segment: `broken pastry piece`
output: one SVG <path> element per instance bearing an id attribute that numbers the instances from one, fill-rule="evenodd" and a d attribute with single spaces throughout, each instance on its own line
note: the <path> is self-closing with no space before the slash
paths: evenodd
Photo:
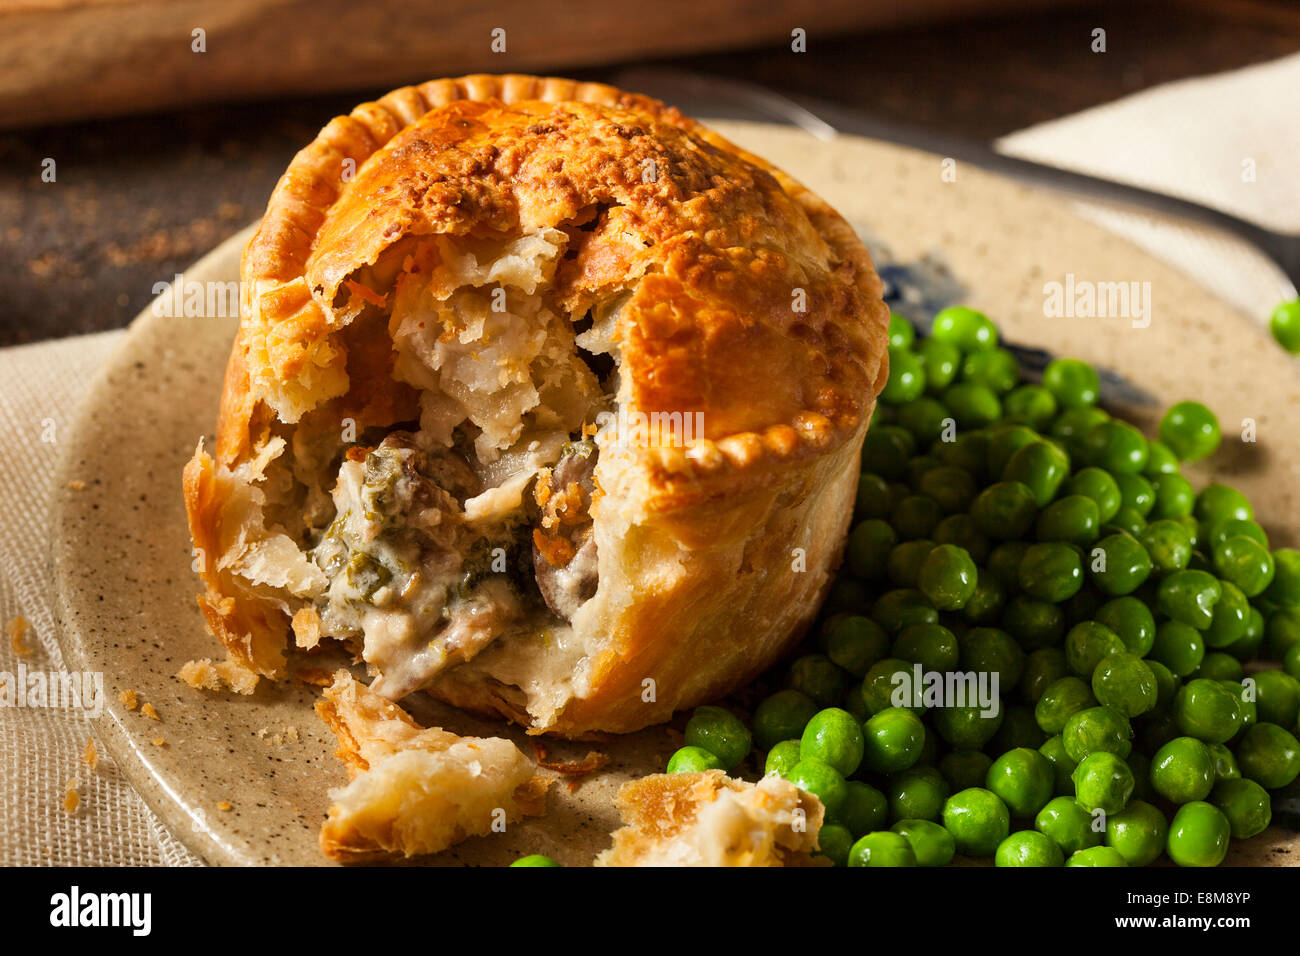
<path id="1" fill-rule="evenodd" d="M 595 866 L 714 866 L 737 867 L 818 865 L 813 856 L 825 811 L 818 798 L 773 775 L 753 784 L 727 777 L 721 770 L 700 773 L 656 774 L 623 785 L 616 800 L 626 825 L 613 834 L 614 846 L 597 857 Z"/>
<path id="2" fill-rule="evenodd" d="M 543 812 L 548 780 L 535 774 L 534 766 L 508 739 L 462 737 L 438 728 L 421 728 L 409 715 L 340 669 L 315 709 L 340 740 L 336 755 L 347 765 L 351 782 L 332 793 L 333 801 L 319 838 L 323 854 L 338 862 L 359 862 L 438 853 L 469 836 L 490 834 L 495 820 L 512 821 Z"/>

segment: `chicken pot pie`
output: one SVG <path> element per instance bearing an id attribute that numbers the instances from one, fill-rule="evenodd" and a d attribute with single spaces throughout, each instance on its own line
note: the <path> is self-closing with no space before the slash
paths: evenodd
<path id="1" fill-rule="evenodd" d="M 605 86 L 523 76 L 473 76 L 400 89 L 333 121 L 290 163 L 242 260 L 242 319 L 226 373 L 214 450 L 198 449 L 184 472 L 185 502 L 205 589 L 198 603 L 235 669 L 273 679 L 286 676 L 289 649 L 342 641 L 368 666 L 374 692 L 394 702 L 416 691 L 557 735 L 634 731 L 744 684 L 773 662 L 809 625 L 832 579 L 852 511 L 861 441 L 887 374 L 887 312 L 870 258 L 848 224 L 824 202 L 784 174 L 661 103 Z"/>

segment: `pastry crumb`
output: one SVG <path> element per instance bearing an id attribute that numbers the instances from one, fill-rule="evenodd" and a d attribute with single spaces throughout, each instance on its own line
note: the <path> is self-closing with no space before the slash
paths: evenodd
<path id="1" fill-rule="evenodd" d="M 138 696 L 135 690 L 131 689 L 120 691 L 119 700 L 128 711 L 133 711 L 138 707 L 139 703 Z"/>
<path id="2" fill-rule="evenodd" d="M 233 804 L 228 801 L 222 800 L 215 805 L 219 812 L 230 812 L 233 808 Z"/>
<path id="3" fill-rule="evenodd" d="M 214 662 L 210 659 L 188 661 L 177 674 L 178 678 L 189 686 L 197 690 L 218 691 L 224 689 L 229 689 L 241 695 L 251 695 L 254 691 L 259 679 L 255 672 L 234 661 Z"/>
<path id="4" fill-rule="evenodd" d="M 12 618 L 6 625 L 6 629 L 13 652 L 20 657 L 26 657 L 32 655 L 35 651 L 24 641 L 31 625 L 23 616 L 19 615 Z"/>
<path id="5" fill-rule="evenodd" d="M 155 721 L 161 721 L 161 717 L 151 703 L 147 702 L 141 706 L 140 710 L 141 714 Z"/>
<path id="6" fill-rule="evenodd" d="M 98 765 L 98 755 L 93 738 L 88 738 L 83 753 L 83 760 L 88 766 L 92 772 L 96 770 Z"/>
<path id="7" fill-rule="evenodd" d="M 152 745 L 159 747 L 165 746 L 166 742 L 164 737 L 157 737 L 152 740 Z"/>
<path id="8" fill-rule="evenodd" d="M 544 743 L 534 739 L 532 746 L 535 762 L 540 766 L 565 776 L 579 778 L 590 774 L 603 768 L 609 764 L 611 759 L 609 755 L 593 750 L 580 760 L 560 762 L 547 760 L 547 753 Z"/>
<path id="9" fill-rule="evenodd" d="M 85 481 L 78 479 L 72 479 L 67 482 L 67 488 L 74 491 L 79 491 L 84 490 L 87 486 Z"/>
<path id="10" fill-rule="evenodd" d="M 321 634 L 321 618 L 314 608 L 304 607 L 295 613 L 291 621 L 297 647 L 306 650 L 313 649 L 319 645 Z"/>
<path id="11" fill-rule="evenodd" d="M 75 788 L 69 787 L 65 793 L 63 803 L 63 808 L 66 813 L 70 815 L 75 813 L 80 804 L 80 796 L 78 792 Z"/>

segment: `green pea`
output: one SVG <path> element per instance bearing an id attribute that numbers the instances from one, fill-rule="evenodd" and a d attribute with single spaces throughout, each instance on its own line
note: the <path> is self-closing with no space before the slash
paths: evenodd
<path id="1" fill-rule="evenodd" d="M 1131 535 L 1123 531 L 1105 536 L 1092 547 L 1089 558 L 1089 569 L 1092 580 L 1102 591 L 1111 596 L 1119 596 L 1132 593 L 1144 582 L 1151 572 L 1151 559 L 1143 545 Z"/>
<path id="2" fill-rule="evenodd" d="M 895 634 L 910 625 L 922 623 L 937 623 L 938 613 L 921 592 L 914 589 L 898 589 L 884 593 L 872 607 L 871 618 L 888 633 Z"/>
<path id="3" fill-rule="evenodd" d="M 955 379 L 960 365 L 962 356 L 960 351 L 948 342 L 933 338 L 927 338 L 917 345 L 915 350 L 926 376 L 928 389 L 935 393 L 940 393 L 950 386 Z"/>
<path id="4" fill-rule="evenodd" d="M 1190 516 L 1194 509 L 1195 493 L 1190 483 L 1179 473 L 1162 473 L 1151 478 L 1150 483 L 1156 496 L 1150 515 L 1157 519 L 1169 519 Z"/>
<path id="5" fill-rule="evenodd" d="M 914 589 L 917 583 L 921 565 L 937 542 L 927 539 L 917 539 L 898 543 L 891 551 L 887 563 L 887 574 L 891 582 L 901 588 Z"/>
<path id="6" fill-rule="evenodd" d="M 1047 836 L 1034 830 L 1024 830 L 1010 835 L 1000 843 L 995 852 L 995 867 L 1048 867 L 1063 866 L 1064 856 L 1059 846 Z"/>
<path id="7" fill-rule="evenodd" d="M 847 798 L 847 786 L 843 776 L 835 768 L 820 760 L 801 757 L 798 763 L 791 769 L 787 778 L 792 784 L 818 797 L 826 809 L 828 815 L 833 816 L 841 811 Z"/>
<path id="8" fill-rule="evenodd" d="M 929 538 L 943 516 L 943 512 L 937 501 L 927 495 L 917 494 L 907 496 L 895 507 L 891 522 L 898 538 L 903 540 Z M 894 542 L 890 542 L 891 549 Z"/>
<path id="9" fill-rule="evenodd" d="M 894 701 L 896 697 L 902 701 L 903 695 L 898 676 L 905 675 L 908 682 L 912 681 L 914 665 L 910 662 L 891 657 L 879 661 L 870 668 L 862 684 L 862 695 L 868 711 L 874 714 L 895 706 Z M 917 707 L 918 712 L 924 709 Z"/>
<path id="10" fill-rule="evenodd" d="M 882 773 L 896 773 L 911 767 L 918 759 L 924 744 L 926 730 L 920 719 L 908 709 L 893 707 L 876 712 L 866 723 L 863 729 L 865 746 L 863 761 L 868 769 Z"/>
<path id="11" fill-rule="evenodd" d="M 1273 554 L 1275 569 L 1273 580 L 1264 593 L 1268 600 L 1283 608 L 1300 608 L 1300 551 L 1288 548 L 1278 548 Z"/>
<path id="12" fill-rule="evenodd" d="M 1156 706 L 1158 690 L 1156 677 L 1150 667 L 1139 657 L 1130 653 L 1117 653 L 1101 659 L 1092 674 L 1091 684 L 1094 695 L 1102 706 L 1111 708 L 1129 719 L 1147 712 Z"/>
<path id="13" fill-rule="evenodd" d="M 1035 707 L 1035 718 L 1043 732 L 1050 735 L 1061 733 L 1070 717 L 1095 705 L 1096 701 L 1088 684 L 1076 677 L 1071 676 L 1061 678 L 1050 685 L 1044 690 Z"/>
<path id="14" fill-rule="evenodd" d="M 1265 624 L 1263 616 L 1257 607 L 1250 606 L 1245 632 L 1241 638 L 1224 648 L 1225 652 L 1230 654 L 1243 663 L 1255 658 L 1263 642 L 1265 631 Z"/>
<path id="15" fill-rule="evenodd" d="M 1210 743 L 1224 743 L 1236 735 L 1241 723 L 1241 716 L 1236 697 L 1219 682 L 1205 679 L 1195 679 L 1186 683 L 1175 698 L 1173 712 L 1176 721 L 1183 734 Z"/>
<path id="16" fill-rule="evenodd" d="M 921 564 L 918 574 L 918 588 L 935 608 L 942 611 L 950 611 L 962 608 L 974 593 L 977 584 L 978 574 L 976 565 L 970 554 L 963 548 L 949 544 L 941 544 L 932 549 Z"/>
<path id="17" fill-rule="evenodd" d="M 927 867 L 946 866 L 955 854 L 955 843 L 951 834 L 938 824 L 926 819 L 902 819 L 893 824 L 890 829 L 904 838 L 912 848 L 918 866 Z"/>
<path id="18" fill-rule="evenodd" d="M 1057 413 L 1058 407 L 1056 399 L 1049 390 L 1039 385 L 1025 384 L 1013 388 L 1005 397 L 1003 403 L 1004 416 L 1009 421 L 1026 425 L 1038 430 L 1045 429 Z"/>
<path id="19" fill-rule="evenodd" d="M 1275 339 L 1284 349 L 1294 354 L 1300 353 L 1300 299 L 1281 302 L 1275 309 L 1270 318 L 1270 329 Z"/>
<path id="20" fill-rule="evenodd" d="M 1018 688 L 1022 697 L 1030 703 L 1036 704 L 1048 686 L 1068 674 L 1065 654 L 1061 649 L 1054 647 L 1046 647 L 1033 650 L 1025 659 Z"/>
<path id="21" fill-rule="evenodd" d="M 1012 687 L 1019 681 L 1025 662 L 1025 652 L 1006 632 L 996 628 L 977 627 L 971 629 L 959 640 L 960 652 L 960 665 L 964 670 L 979 673 L 997 673 L 999 687 Z"/>
<path id="22" fill-rule="evenodd" d="M 846 777 L 854 773 L 863 759 L 864 741 L 862 728 L 852 714 L 840 708 L 827 708 L 816 713 L 808 722 L 801 737 L 801 760 L 816 759 L 829 765 Z"/>
<path id="23" fill-rule="evenodd" d="M 540 854 L 530 854 L 519 858 L 510 864 L 510 867 L 560 867 L 561 865 L 551 857 Z"/>
<path id="24" fill-rule="evenodd" d="M 1097 504 L 1091 498 L 1081 495 L 1067 495 L 1048 505 L 1039 515 L 1036 527 L 1036 536 L 1040 541 L 1073 543 L 1083 547 L 1091 544 L 1098 536 L 1100 525 L 1100 514 Z"/>
<path id="25" fill-rule="evenodd" d="M 1132 748 L 1132 727 L 1124 715 L 1109 707 L 1099 706 L 1079 711 L 1069 717 L 1061 733 L 1063 744 L 1070 758 L 1080 762 L 1091 754 L 1101 752 L 1113 753 L 1123 758 L 1128 756 Z"/>
<path id="26" fill-rule="evenodd" d="M 1168 667 L 1174 675 L 1185 677 L 1193 673 L 1204 659 L 1205 647 L 1201 633 L 1189 625 L 1177 621 L 1165 621 L 1158 625 L 1150 657 Z"/>
<path id="27" fill-rule="evenodd" d="M 889 638 L 875 621 L 861 615 L 845 615 L 836 621 L 828 630 L 826 641 L 826 653 L 831 661 L 854 676 L 863 677 L 872 665 L 886 656 L 889 648 Z M 778 739 L 784 739 L 791 734 L 782 734 Z"/>
<path id="28" fill-rule="evenodd" d="M 1072 673 L 1086 681 L 1091 680 L 1095 670 L 1102 660 L 1110 656 L 1123 653 L 1126 649 L 1123 642 L 1116 633 L 1097 621 L 1089 620 L 1075 625 L 1066 636 L 1065 649 L 1067 665 Z"/>
<path id="29" fill-rule="evenodd" d="M 942 815 L 944 826 L 953 837 L 957 851 L 968 856 L 991 856 L 1010 831 L 1010 815 L 1003 801 L 986 788 L 974 787 L 954 793 L 945 803 Z"/>
<path id="30" fill-rule="evenodd" d="M 1178 809 L 1171 823 L 1167 839 L 1166 850 L 1171 860 L 1181 867 L 1209 867 L 1218 866 L 1226 856 L 1231 829 L 1228 819 L 1219 809 L 1202 800 L 1184 804 Z"/>
<path id="31" fill-rule="evenodd" d="M 1005 349 L 997 348 L 973 353 L 966 356 L 962 365 L 962 378 L 964 382 L 982 386 L 989 389 L 998 395 L 1003 395 L 1015 388 L 1019 380 L 1019 365 L 1014 355 Z"/>
<path id="32" fill-rule="evenodd" d="M 1058 446 L 1049 441 L 1035 441 L 1020 448 L 1010 457 L 1001 476 L 1003 482 L 1021 482 L 1033 491 L 1036 506 L 1042 508 L 1052 501 L 1070 470 L 1069 458 Z"/>
<path id="33" fill-rule="evenodd" d="M 959 749 L 946 754 L 939 759 L 938 767 L 953 792 L 983 785 L 992 762 L 991 758 L 979 750 Z"/>
<path id="34" fill-rule="evenodd" d="M 889 817 L 888 801 L 884 794 L 875 788 L 863 782 L 851 780 L 846 782 L 846 794 L 844 803 L 832 822 L 845 826 L 856 838 L 885 826 Z"/>
<path id="35" fill-rule="evenodd" d="M 924 671 L 946 672 L 955 669 L 960 659 L 960 649 L 956 636 L 949 629 L 938 624 L 924 623 L 911 625 L 903 630 L 896 639 L 892 651 L 893 657 L 921 665 Z"/>
<path id="36" fill-rule="evenodd" d="M 1297 717 L 1300 712 L 1300 682 L 1282 670 L 1272 669 L 1258 672 L 1254 675 L 1258 720 L 1284 727 L 1294 727 L 1297 722 Z"/>
<path id="37" fill-rule="evenodd" d="M 802 736 L 804 729 L 819 709 L 814 701 L 806 695 L 794 689 L 785 689 L 767 697 L 756 708 L 753 719 L 753 729 L 754 739 L 760 748 L 769 750 L 782 741 L 794 737 Z"/>
<path id="38" fill-rule="evenodd" d="M 993 390 L 984 386 L 966 382 L 961 382 L 951 386 L 942 393 L 942 400 L 951 412 L 952 416 L 961 428 L 981 428 L 989 426 L 1000 419 L 1002 414 L 1001 403 Z"/>
<path id="39" fill-rule="evenodd" d="M 1051 361 L 1043 371 L 1042 385 L 1053 394 L 1062 409 L 1076 409 L 1096 405 L 1100 392 L 1100 379 L 1095 369 L 1087 363 L 1076 359 L 1062 358 Z"/>
<path id="40" fill-rule="evenodd" d="M 1071 776 L 1077 764 L 1065 750 L 1062 738 L 1059 734 L 1050 737 L 1040 745 L 1039 752 L 1052 764 L 1054 775 L 1054 795 L 1073 795 L 1073 784 Z"/>
<path id="41" fill-rule="evenodd" d="M 1216 781 L 1238 779 L 1242 776 L 1234 756 L 1225 744 L 1209 744 L 1207 747 L 1211 755 L 1214 765 L 1214 777 Z"/>
<path id="42" fill-rule="evenodd" d="M 862 466 L 890 481 L 898 481 L 906 475 L 907 463 L 915 453 L 916 443 L 912 433 L 901 427 L 873 422 L 865 438 L 862 451 Z"/>
<path id="43" fill-rule="evenodd" d="M 1108 628 L 1120 637 L 1128 651 L 1139 657 L 1145 657 L 1152 648 L 1155 638 L 1156 628 L 1153 615 L 1145 603 L 1133 596 L 1122 596 L 1103 603 L 1093 615 L 1096 622 Z"/>
<path id="44" fill-rule="evenodd" d="M 818 855 L 824 856 L 831 860 L 834 865 L 840 867 L 847 866 L 849 855 L 854 839 L 848 828 L 837 824 L 826 824 L 818 831 Z"/>
<path id="45" fill-rule="evenodd" d="M 1295 736 L 1286 729 L 1270 723 L 1257 723 L 1246 730 L 1237 748 L 1236 755 L 1243 777 L 1254 780 L 1267 789 L 1273 790 L 1288 786 L 1300 773 L 1300 744 Z"/>
<path id="46" fill-rule="evenodd" d="M 937 503 L 943 513 L 950 514 L 965 511 L 973 500 L 978 490 L 974 478 L 966 469 L 953 465 L 940 465 L 927 471 L 922 477 L 919 483 L 919 490 Z"/>
<path id="47" fill-rule="evenodd" d="M 907 317 L 897 313 L 891 313 L 888 329 L 889 343 L 889 349 L 910 349 L 914 344 L 916 337 L 914 325 Z"/>
<path id="48" fill-rule="evenodd" d="M 1064 494 L 1085 496 L 1093 500 L 1098 509 L 1098 520 L 1101 524 L 1112 519 L 1121 506 L 1122 501 L 1119 487 L 1115 479 L 1107 472 L 1100 468 L 1089 466 L 1081 469 L 1068 479 L 1064 486 Z"/>
<path id="49" fill-rule="evenodd" d="M 817 654 L 810 654 L 795 660 L 791 665 L 789 679 L 790 686 L 808 696 L 820 707 L 830 706 L 838 702 L 842 697 L 847 685 L 847 674 L 825 655 Z"/>
<path id="50" fill-rule="evenodd" d="M 1228 681 L 1239 682 L 1244 675 L 1244 669 L 1242 663 L 1227 653 L 1221 652 L 1212 652 L 1206 654 L 1201 664 L 1192 676 L 1199 678 L 1204 678 L 1223 682 Z"/>
<path id="51" fill-rule="evenodd" d="M 888 379 L 879 396 L 880 401 L 892 404 L 900 404 L 918 399 L 924 394 L 926 382 L 924 369 L 921 360 L 910 351 L 904 348 L 891 348 L 890 353 L 890 369 Z"/>
<path id="52" fill-rule="evenodd" d="M 1182 525 L 1172 519 L 1161 519 L 1152 522 L 1137 536 L 1150 558 L 1154 573 L 1162 575 L 1185 569 L 1190 561 L 1193 550 L 1190 539 Z"/>
<path id="53" fill-rule="evenodd" d="M 1102 833 L 1093 828 L 1093 817 L 1070 796 L 1060 796 L 1051 800 L 1040 810 L 1035 819 L 1035 829 L 1047 836 L 1067 855 L 1101 845 Z"/>
<path id="54" fill-rule="evenodd" d="M 1300 608 L 1282 608 L 1269 614 L 1266 626 L 1266 634 L 1268 653 L 1271 658 L 1284 659 L 1292 647 L 1300 643 Z"/>
<path id="55" fill-rule="evenodd" d="M 1075 549 L 1062 543 L 1050 542 L 1031 545 L 1026 551 L 1019 567 L 1019 582 L 1021 589 L 1033 597 L 1056 603 L 1066 600 L 1077 593 L 1083 582 L 1083 569 L 1082 560 Z"/>
<path id="56" fill-rule="evenodd" d="M 1134 537 L 1140 534 L 1147 524 L 1146 520 L 1142 514 L 1130 507 L 1123 505 L 1109 523 L 1103 526 L 1102 530 L 1103 536 L 1119 532 L 1126 533 Z"/>
<path id="57" fill-rule="evenodd" d="M 990 548 L 989 540 L 978 528 L 969 514 L 952 514 L 945 518 L 935 529 L 935 543 L 955 545 L 964 549 L 977 564 L 987 558 Z"/>
<path id="58" fill-rule="evenodd" d="M 686 726 L 685 743 L 689 746 L 697 747 L 715 754 L 723 765 L 723 769 L 730 770 L 739 765 L 749 753 L 752 745 L 750 731 L 740 719 L 724 708 L 713 706 L 703 706 L 696 708 Z"/>
<path id="59" fill-rule="evenodd" d="M 1293 644 L 1288 650 L 1284 656 L 1283 665 L 1285 672 L 1300 681 L 1300 644 Z"/>
<path id="60" fill-rule="evenodd" d="M 897 539 L 893 528 L 883 520 L 869 519 L 859 523 L 848 537 L 846 555 L 850 569 L 854 575 L 864 580 L 873 580 L 885 577 L 888 556 Z"/>
<path id="61" fill-rule="evenodd" d="M 1179 463 L 1177 458 L 1169 447 L 1161 441 L 1152 439 L 1148 441 L 1149 449 L 1148 462 L 1143 474 L 1153 480 L 1157 475 L 1179 473 Z"/>
<path id="62" fill-rule="evenodd" d="M 983 625 L 996 622 L 1006 601 L 1006 593 L 1004 587 L 994 575 L 985 569 L 980 569 L 977 574 L 977 582 L 976 589 L 962 610 L 962 616 L 969 623 Z"/>
<path id="63" fill-rule="evenodd" d="M 938 439 L 943 431 L 949 415 L 947 407 L 940 402 L 927 396 L 897 405 L 897 423 L 909 432 L 918 444 L 928 446 Z"/>
<path id="64" fill-rule="evenodd" d="M 993 349 L 998 346 L 998 334 L 995 325 L 982 313 L 965 306 L 949 306 L 936 313 L 931 328 L 931 338 L 949 343 L 964 353 L 969 353 Z"/>
<path id="65" fill-rule="evenodd" d="M 1166 665 L 1155 659 L 1147 659 L 1145 662 L 1155 678 L 1157 689 L 1157 697 L 1155 706 L 1152 710 L 1168 710 L 1171 706 L 1181 685 L 1181 679 L 1172 672 Z"/>
<path id="66" fill-rule="evenodd" d="M 955 749 L 980 749 L 999 731 L 1005 712 L 999 707 L 994 714 L 988 714 L 978 705 L 950 706 L 938 708 L 933 711 L 934 730 Z"/>
<path id="67" fill-rule="evenodd" d="M 1222 588 L 1219 581 L 1205 571 L 1195 570 L 1182 570 L 1169 575 L 1160 582 L 1157 594 L 1157 603 L 1160 611 L 1172 619 L 1204 631 L 1212 623 L 1214 607 L 1222 595 Z"/>
<path id="68" fill-rule="evenodd" d="M 1085 457 L 1089 463 L 1101 467 L 1115 475 L 1119 474 L 1138 476 L 1146 465 L 1149 453 L 1146 439 L 1136 428 L 1124 422 L 1111 420 L 1097 425 L 1084 438 Z"/>
<path id="69" fill-rule="evenodd" d="M 985 472 L 992 477 L 998 477 L 1003 473 L 1012 455 L 1022 447 L 1042 439 L 1038 432 L 1024 424 L 1004 424 L 990 430 L 986 449 Z"/>
<path id="70" fill-rule="evenodd" d="M 950 437 L 946 433 L 941 440 L 931 447 L 930 452 L 940 463 L 961 468 L 982 481 L 988 471 L 986 467 L 990 437 L 990 433 L 984 429 L 968 429 Z"/>
<path id="71" fill-rule="evenodd" d="M 987 746 L 991 753 L 1004 753 L 1010 750 L 1024 747 L 1036 750 L 1045 740 L 1047 736 L 1038 726 L 1032 708 L 1021 704 L 1004 704 L 1002 708 L 1003 716 L 1001 725 Z"/>
<path id="72" fill-rule="evenodd" d="M 1083 758 L 1076 767 L 1072 776 L 1075 786 L 1075 799 L 1083 809 L 1091 813 L 1100 810 L 1108 816 L 1120 812 L 1127 804 L 1134 790 L 1135 782 L 1131 769 L 1119 755 L 1105 751 L 1096 751 Z"/>
<path id="73" fill-rule="evenodd" d="M 1125 758 L 1134 776 L 1135 784 L 1133 799 L 1144 800 L 1155 799 L 1156 795 L 1149 781 L 1151 762 L 1150 758 L 1139 750 L 1135 749 Z"/>
<path id="74" fill-rule="evenodd" d="M 1069 455 L 1075 459 L 1084 459 L 1086 451 L 1085 437 L 1096 425 L 1109 420 L 1110 416 L 1102 409 L 1090 407 L 1062 411 L 1053 422 L 1050 428 L 1051 436 L 1062 442 Z"/>
<path id="75" fill-rule="evenodd" d="M 691 773 L 714 769 L 723 770 L 727 769 L 722 760 L 711 752 L 697 746 L 686 746 L 679 749 L 671 756 L 667 765 L 666 772 L 670 774 L 679 773 Z"/>
<path id="76" fill-rule="evenodd" d="M 913 819 L 936 820 L 940 817 L 943 804 L 951 792 L 948 782 L 937 768 L 925 766 L 915 766 L 890 779 L 889 785 L 888 802 L 891 816 L 896 820 Z"/>
<path id="77" fill-rule="evenodd" d="M 1105 844 L 1120 855 L 1128 866 L 1147 866 L 1159 858 L 1165 849 L 1169 827 L 1166 818 L 1156 807 L 1144 801 L 1135 799 L 1122 811 L 1108 818 L 1106 825 Z"/>
<path id="78" fill-rule="evenodd" d="M 1033 490 L 1027 485 L 1019 481 L 1002 481 L 989 486 L 977 496 L 971 506 L 970 514 L 977 528 L 988 537 L 999 540 L 1018 539 L 1023 537 L 1032 526 L 1038 510 Z"/>
<path id="79" fill-rule="evenodd" d="M 909 867 L 917 865 L 917 859 L 911 845 L 902 835 L 889 831 L 877 831 L 863 836 L 854 843 L 849 853 L 848 867 Z"/>
<path id="80" fill-rule="evenodd" d="M 788 739 L 779 742 L 768 751 L 764 765 L 764 775 L 770 775 L 774 774 L 788 779 L 790 774 L 798 763 L 800 758 L 801 741 L 797 739 Z"/>
<path id="81" fill-rule="evenodd" d="M 1216 783 L 1208 801 L 1220 810 L 1229 821 L 1231 836 L 1236 839 L 1248 839 L 1265 831 L 1271 822 L 1271 800 L 1266 790 L 1253 780 L 1243 779 L 1225 779 Z"/>
<path id="82" fill-rule="evenodd" d="M 1154 509 L 1156 494 L 1154 486 L 1145 477 L 1135 473 L 1116 473 L 1115 479 L 1121 493 L 1121 510 L 1126 509 L 1132 510 L 1145 519 Z"/>
<path id="83" fill-rule="evenodd" d="M 887 518 L 892 509 L 892 497 L 889 484 L 882 476 L 864 472 L 859 478 L 854 507 L 854 517 L 857 522 L 870 518 L 881 519 Z"/>
<path id="84" fill-rule="evenodd" d="M 1183 401 L 1170 407 L 1161 421 L 1159 428 L 1159 437 L 1181 461 L 1194 461 L 1211 455 L 1219 446 L 1221 439 L 1220 425 L 1214 414 L 1199 401 Z"/>
<path id="85" fill-rule="evenodd" d="M 1218 483 L 1213 483 L 1206 486 L 1197 497 L 1194 513 L 1198 520 L 1205 524 L 1212 524 L 1217 521 L 1233 518 L 1240 520 L 1253 520 L 1253 510 L 1247 498 L 1234 488 Z"/>
<path id="86" fill-rule="evenodd" d="M 1214 758 L 1206 744 L 1200 740 L 1192 737 L 1182 736 L 1165 743 L 1155 754 L 1150 766 L 1150 783 L 1158 794 L 1173 803 L 1180 804 L 1204 799 L 1210 792 L 1214 782 Z"/>
<path id="87" fill-rule="evenodd" d="M 1066 862 L 1066 867 L 1124 867 L 1128 865 L 1121 854 L 1113 848 L 1108 846 L 1100 846 L 1079 851 L 1070 856 Z"/>
<path id="88" fill-rule="evenodd" d="M 1236 585 L 1228 581 L 1219 582 L 1221 593 L 1220 599 L 1214 606 L 1210 625 L 1204 632 L 1205 643 L 1209 647 L 1221 648 L 1229 646 L 1246 634 L 1251 610 L 1248 599 Z"/>
<path id="89" fill-rule="evenodd" d="M 1265 545 L 1250 537 L 1243 535 L 1236 535 L 1223 541 L 1213 550 L 1213 562 L 1216 573 L 1222 578 L 1235 584 L 1246 597 L 1254 597 L 1264 592 L 1273 581 L 1275 574 L 1274 558 Z"/>
<path id="90" fill-rule="evenodd" d="M 1005 541 L 990 550 L 986 563 L 987 569 L 1009 593 L 1019 589 L 1018 575 L 1020 563 L 1029 546 L 1026 541 Z"/>
<path id="91" fill-rule="evenodd" d="M 1008 751 L 994 761 L 990 767 L 985 782 L 986 788 L 1000 798 L 1014 816 L 1033 816 L 1052 798 L 1055 787 L 1055 770 L 1050 761 L 1036 750 L 1020 747 Z"/>

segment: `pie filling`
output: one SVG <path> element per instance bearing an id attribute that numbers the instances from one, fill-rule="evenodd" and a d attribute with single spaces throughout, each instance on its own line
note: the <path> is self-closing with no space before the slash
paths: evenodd
<path id="1" fill-rule="evenodd" d="M 356 645 L 376 677 L 372 688 L 394 701 L 429 684 L 448 668 L 467 662 L 504 637 L 512 647 L 532 646 L 526 657 L 545 651 L 552 669 L 573 680 L 585 651 L 569 638 L 573 616 L 595 595 L 599 583 L 593 506 L 602 496 L 595 474 L 600 454 L 596 417 L 614 407 L 618 375 L 611 333 L 619 296 L 575 322 L 549 296 L 553 276 L 569 242 L 568 232 L 550 229 L 511 240 L 429 238 L 400 250 L 401 264 L 395 270 L 391 255 L 346 282 L 352 297 L 376 332 L 385 318 L 395 354 L 392 377 L 419 390 L 419 418 L 383 431 L 368 429 L 350 446 L 319 422 L 288 437 L 280 474 L 267 474 L 268 525 L 298 526 L 290 532 L 316 583 L 284 605 L 296 618 L 305 608 L 319 617 L 319 634 Z M 285 470 L 293 473 L 289 506 L 268 492 L 286 485 Z M 398 273 L 384 282 L 384 269 Z"/>

